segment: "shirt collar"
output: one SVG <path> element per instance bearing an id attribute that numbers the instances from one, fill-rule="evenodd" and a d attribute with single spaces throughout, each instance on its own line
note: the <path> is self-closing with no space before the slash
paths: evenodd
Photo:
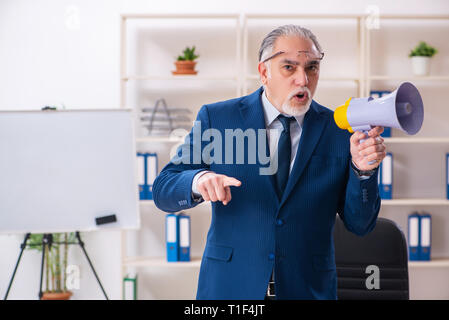
<path id="1" fill-rule="evenodd" d="M 265 119 L 265 123 L 267 128 L 271 125 L 274 120 L 281 114 L 277 108 L 273 106 L 271 102 L 268 100 L 265 89 L 262 93 L 262 103 L 264 111 Z M 295 116 L 295 118 L 299 126 L 302 127 L 303 122 L 305 114 L 300 116 Z M 289 115 L 283 114 L 287 117 L 291 117 Z"/>

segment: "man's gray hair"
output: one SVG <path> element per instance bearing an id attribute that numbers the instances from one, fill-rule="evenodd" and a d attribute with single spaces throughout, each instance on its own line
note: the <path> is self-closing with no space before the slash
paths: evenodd
<path id="1" fill-rule="evenodd" d="M 259 62 L 263 61 L 271 55 L 273 50 L 274 44 L 277 39 L 282 36 L 297 36 L 306 39 L 310 39 L 314 44 L 316 48 L 319 52 L 322 52 L 322 49 L 316 37 L 309 29 L 296 25 L 290 24 L 281 26 L 273 30 L 263 39 L 259 52 Z"/>

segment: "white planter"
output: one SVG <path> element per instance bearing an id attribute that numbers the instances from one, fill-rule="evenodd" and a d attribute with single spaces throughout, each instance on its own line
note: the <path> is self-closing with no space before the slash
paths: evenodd
<path id="1" fill-rule="evenodd" d="M 412 67 L 414 75 L 423 76 L 428 75 L 430 72 L 430 57 L 420 56 L 413 56 L 415 57 L 411 57 L 412 65 Z"/>

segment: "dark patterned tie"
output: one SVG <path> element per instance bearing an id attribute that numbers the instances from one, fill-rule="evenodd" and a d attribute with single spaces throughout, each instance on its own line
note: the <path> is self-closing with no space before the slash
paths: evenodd
<path id="1" fill-rule="evenodd" d="M 291 159 L 291 147 L 290 126 L 290 122 L 296 118 L 292 117 L 286 117 L 280 114 L 278 117 L 283 126 L 283 130 L 279 138 L 277 151 L 278 153 L 278 170 L 276 176 L 277 187 L 279 198 L 282 198 L 283 193 L 287 183 L 289 175 Z"/>
<path id="2" fill-rule="evenodd" d="M 288 180 L 290 168 L 291 156 L 291 147 L 290 126 L 290 122 L 296 118 L 292 117 L 286 117 L 280 114 L 278 117 L 283 126 L 283 131 L 282 131 L 278 141 L 278 146 L 277 150 L 278 154 L 278 170 L 276 174 L 277 192 L 278 190 L 279 199 L 281 199 Z M 273 268 L 271 276 L 269 283 L 270 291 L 273 295 L 274 289 L 274 268 Z"/>

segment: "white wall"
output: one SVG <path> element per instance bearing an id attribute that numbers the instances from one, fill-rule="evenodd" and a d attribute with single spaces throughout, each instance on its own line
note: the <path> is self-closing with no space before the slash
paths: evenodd
<path id="1" fill-rule="evenodd" d="M 95 1 L 79 0 L 68 1 L 64 0 L 1 0 L 0 8 L 0 109 L 38 109 L 46 105 L 64 105 L 68 108 L 100 108 L 119 107 L 119 49 L 120 41 L 119 14 L 124 13 L 340 13 L 364 13 L 368 5 L 378 5 L 381 14 L 449 14 L 449 2 L 445 0 L 423 2 L 422 0 L 342 1 L 309 1 L 291 0 L 265 1 L 259 0 L 241 1 L 237 0 L 219 1 L 202 0 L 194 1 L 175 1 L 99 0 Z M 120 233 L 112 231 L 84 234 L 87 249 L 110 297 L 117 300 L 121 297 L 120 262 Z M 40 258 L 37 253 L 26 251 L 10 295 L 10 299 L 36 299 L 38 290 Z M 3 297 L 18 254 L 22 235 L 0 236 L 0 293 Z M 71 263 L 81 265 L 81 289 L 74 292 L 74 299 L 102 299 L 102 294 L 80 250 L 74 247 L 71 251 Z M 142 291 L 143 296 L 149 298 L 170 298 L 170 284 L 160 282 L 159 272 L 149 277 Z M 192 292 L 188 287 L 196 283 L 196 273 L 189 272 L 190 281 L 185 288 L 180 288 L 179 298 L 194 297 Z M 164 249 L 159 240 L 147 235 L 145 239 L 146 252 L 156 246 L 158 252 Z M 449 298 L 448 291 L 438 289 L 438 297 Z M 151 286 L 166 287 L 165 291 L 159 292 L 152 290 Z M 199 219 L 199 224 L 207 224 L 209 217 Z M 436 249 L 447 253 L 445 244 Z M 161 217 L 148 216 L 143 219 L 157 220 Z M 202 241 L 198 240 L 199 246 L 196 251 L 201 252 Z"/>

